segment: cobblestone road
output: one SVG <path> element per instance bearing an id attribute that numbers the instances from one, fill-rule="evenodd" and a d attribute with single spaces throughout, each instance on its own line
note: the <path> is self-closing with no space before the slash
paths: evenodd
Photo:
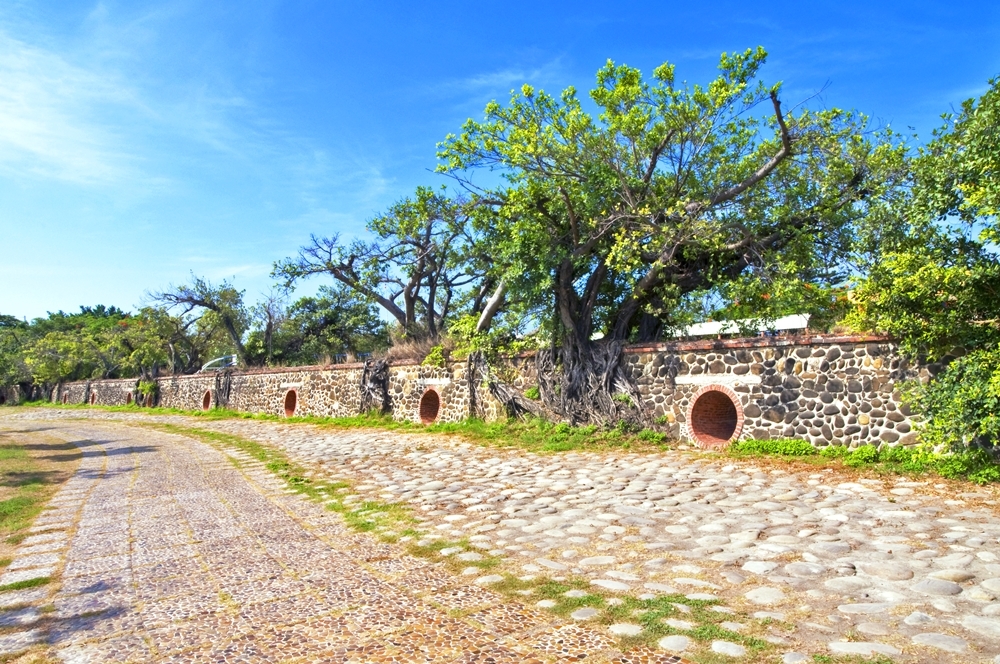
<path id="1" fill-rule="evenodd" d="M 1000 662 L 1000 524 L 995 493 L 980 490 L 954 496 L 946 485 L 879 479 L 842 482 L 828 472 L 790 473 L 677 452 L 649 455 L 563 453 L 546 456 L 473 446 L 455 439 L 374 432 L 329 432 L 307 426 L 238 420 L 207 421 L 92 411 L 92 419 L 159 419 L 235 434 L 280 447 L 321 476 L 352 481 L 357 499 L 409 502 L 422 520 L 423 538 L 466 538 L 485 554 L 504 557 L 504 569 L 515 574 L 584 578 L 602 595 L 650 597 L 676 593 L 723 602 L 716 610 L 733 612 L 725 630 L 757 635 L 774 645 L 761 660 L 726 640 L 707 640 L 683 614 L 665 621 L 676 631 L 662 646 L 733 661 L 805 662 L 813 655 L 885 655 L 897 662 Z M 432 602 L 436 584 L 485 593 L 491 577 L 472 567 L 464 581 L 427 566 L 386 576 L 377 567 L 386 547 L 367 536 L 352 535 L 315 505 L 284 492 L 266 471 L 247 462 L 241 476 L 217 451 L 185 438 L 105 429 L 101 454 L 87 457 L 86 464 L 106 464 L 100 481 L 85 466 L 47 519 L 69 519 L 70 504 L 83 509 L 65 566 L 51 638 L 68 653 L 149 647 L 158 656 L 201 641 L 206 661 L 265 661 L 326 640 L 331 651 L 365 647 L 408 648 L 404 634 L 419 634 L 444 661 L 528 661 L 529 653 L 553 653 L 551 643 L 579 644 L 599 659 L 613 659 L 615 638 L 643 630 L 641 624 L 591 625 L 597 611 L 579 610 L 575 626 L 554 621 L 544 610 L 550 600 L 518 613 L 508 627 L 493 629 L 491 619 L 457 621 L 412 598 L 413 593 Z M 68 618 L 82 606 L 104 607 L 100 601 L 113 602 L 114 617 Z M 375 615 L 396 615 L 378 629 L 398 636 L 394 642 L 365 631 Z M 54 423 L 82 412 L 32 411 Z M 76 436 L 94 438 L 83 423 L 65 422 Z M 398 661 L 372 653 L 355 655 L 355 661 Z M 652 661 L 653 651 L 632 651 L 634 661 Z M 482 602 L 507 616 L 498 596 Z M 122 522 L 131 524 L 132 552 L 121 549 L 128 541 Z M 229 647 L 231 659 L 208 657 Z M 122 635 L 116 639 L 101 638 L 109 628 Z M 189 650 L 178 661 L 199 661 Z M 474 658 L 494 649 L 495 660 Z M 16 638 L 41 638 L 29 629 Z"/>

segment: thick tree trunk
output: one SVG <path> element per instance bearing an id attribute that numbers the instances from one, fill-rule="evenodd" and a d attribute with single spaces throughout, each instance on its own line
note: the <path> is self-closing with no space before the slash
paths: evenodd
<path id="1" fill-rule="evenodd" d="M 595 424 L 605 426 L 618 426 L 622 424 L 631 428 L 642 428 L 646 418 L 638 389 L 627 374 L 622 364 L 624 342 L 616 340 L 597 343 L 567 338 L 560 349 L 541 349 L 536 357 L 540 392 L 545 405 L 573 424 Z"/>
<path id="2" fill-rule="evenodd" d="M 390 411 L 389 382 L 389 362 L 381 359 L 369 359 L 365 362 L 360 384 L 361 395 L 359 413 L 364 414 L 374 412 L 385 414 Z"/>
<path id="3" fill-rule="evenodd" d="M 549 411 L 541 404 L 525 397 L 514 388 L 498 378 L 489 366 L 481 352 L 474 352 L 468 357 L 466 376 L 468 382 L 470 395 L 470 417 L 483 419 L 486 413 L 479 391 L 479 386 L 485 386 L 492 397 L 499 401 L 507 417 L 522 419 L 529 415 L 545 419 L 557 419 L 555 413 Z"/>

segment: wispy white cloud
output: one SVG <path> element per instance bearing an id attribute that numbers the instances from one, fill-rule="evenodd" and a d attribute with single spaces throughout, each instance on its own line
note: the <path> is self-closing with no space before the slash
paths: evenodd
<path id="1" fill-rule="evenodd" d="M 57 54 L 31 45 L 0 31 L 0 126 L 0 168 L 12 175 L 27 172 L 35 175 L 85 183 L 110 182 L 121 178 L 134 168 L 134 158 L 125 147 L 124 137 L 98 118 L 109 107 L 138 109 L 139 105 L 132 92 L 112 79 L 73 64 Z"/>
<path id="2" fill-rule="evenodd" d="M 502 89 L 506 91 L 526 83 L 534 85 L 541 85 L 551 82 L 559 81 L 565 78 L 561 58 L 555 58 L 541 65 L 533 67 L 510 67 L 488 72 L 483 72 L 462 78 L 444 81 L 433 88 L 434 92 L 440 93 L 449 91 L 458 93 L 477 92 Z"/>

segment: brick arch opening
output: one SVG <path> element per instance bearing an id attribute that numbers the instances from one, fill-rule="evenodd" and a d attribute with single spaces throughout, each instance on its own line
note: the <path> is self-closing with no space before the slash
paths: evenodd
<path id="1" fill-rule="evenodd" d="M 131 405 L 133 400 L 132 394 L 127 392 L 125 404 L 127 405 Z"/>
<path id="2" fill-rule="evenodd" d="M 421 423 L 428 424 L 433 423 L 438 417 L 440 409 L 440 395 L 434 389 L 427 389 L 421 397 L 419 405 L 419 416 Z"/>
<path id="3" fill-rule="evenodd" d="M 89 401 L 90 405 L 95 405 L 96 403 L 96 393 L 91 392 Z"/>
<path id="4" fill-rule="evenodd" d="M 742 430 L 744 415 L 737 395 L 728 388 L 720 385 L 708 385 L 698 391 L 691 399 L 688 415 L 688 425 L 691 435 L 698 444 L 704 447 L 721 447 L 736 439 Z"/>
<path id="5" fill-rule="evenodd" d="M 145 397 L 144 406 L 147 407 L 152 407 L 153 405 L 153 396 L 154 395 L 150 394 Z"/>
<path id="6" fill-rule="evenodd" d="M 63 404 L 67 404 L 68 402 L 68 394 L 64 393 L 62 396 L 62 402 Z"/>
<path id="7" fill-rule="evenodd" d="M 284 413 L 286 417 L 293 417 L 296 411 L 298 399 L 296 390 L 292 389 L 287 392 L 284 399 Z"/>
<path id="8" fill-rule="evenodd" d="M 202 410 L 207 411 L 211 409 L 212 403 L 212 396 L 210 390 L 206 390 L 203 396 L 202 403 Z"/>

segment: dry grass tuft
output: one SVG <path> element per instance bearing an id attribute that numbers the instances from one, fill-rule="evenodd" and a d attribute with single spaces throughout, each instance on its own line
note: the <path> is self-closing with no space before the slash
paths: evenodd
<path id="1" fill-rule="evenodd" d="M 438 338 L 436 339 L 410 340 L 395 340 L 393 345 L 384 353 L 384 357 L 391 362 L 406 360 L 422 362 L 435 346 L 442 346 L 447 356 L 455 347 L 454 340 L 447 338 Z"/>

